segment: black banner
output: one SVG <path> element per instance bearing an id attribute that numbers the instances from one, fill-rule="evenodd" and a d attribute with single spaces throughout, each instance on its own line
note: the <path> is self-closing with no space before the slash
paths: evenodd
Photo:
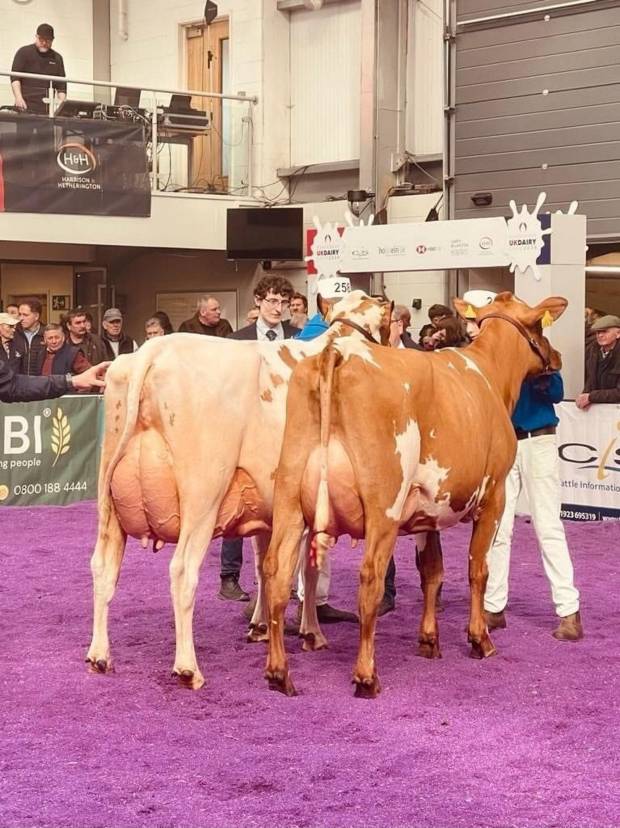
<path id="1" fill-rule="evenodd" d="M 15 212 L 75 214 L 143 217 L 150 216 L 151 198 L 144 128 L 139 124 L 106 120 L 55 118 L 10 112 L 0 112 L 0 211 Z"/>

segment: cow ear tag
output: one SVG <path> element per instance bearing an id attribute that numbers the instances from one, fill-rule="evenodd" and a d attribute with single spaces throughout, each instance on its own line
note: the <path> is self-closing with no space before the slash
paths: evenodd
<path id="1" fill-rule="evenodd" d="M 471 304 L 469 304 L 465 312 L 465 316 L 469 319 L 474 319 L 476 318 L 476 314 Z"/>
<path id="2" fill-rule="evenodd" d="M 547 310 L 546 310 L 542 318 L 542 326 L 543 328 L 550 327 L 553 323 L 553 319 L 549 311 Z"/>

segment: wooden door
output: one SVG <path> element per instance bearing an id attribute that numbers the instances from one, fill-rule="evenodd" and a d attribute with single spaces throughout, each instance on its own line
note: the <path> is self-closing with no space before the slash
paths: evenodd
<path id="1" fill-rule="evenodd" d="M 228 54 L 227 43 L 229 36 L 229 24 L 227 18 L 207 25 L 187 27 L 186 32 L 186 44 L 187 88 L 209 92 L 223 93 L 225 80 L 228 76 Z M 224 147 L 223 132 L 223 105 L 219 99 L 193 97 L 192 104 L 195 109 L 206 111 L 210 119 L 210 127 L 207 134 L 193 138 L 192 161 L 188 186 L 223 192 L 228 190 L 228 176 L 223 164 Z"/>

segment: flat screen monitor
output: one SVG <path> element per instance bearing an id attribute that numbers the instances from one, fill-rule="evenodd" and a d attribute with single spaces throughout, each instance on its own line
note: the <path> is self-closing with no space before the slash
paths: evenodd
<path id="1" fill-rule="evenodd" d="M 303 256 L 303 208 L 229 208 L 227 212 L 227 258 L 232 259 L 275 260 L 301 260 Z"/>
<path id="2" fill-rule="evenodd" d="M 140 101 L 141 90 L 137 89 L 132 89 L 121 87 L 117 87 L 115 92 L 114 105 L 117 106 L 126 106 L 131 108 L 138 109 Z"/>
<path id="3" fill-rule="evenodd" d="M 93 118 L 95 110 L 100 109 L 102 104 L 92 101 L 82 101 L 70 99 L 65 99 L 59 105 L 55 112 L 55 117 L 84 118 Z"/>

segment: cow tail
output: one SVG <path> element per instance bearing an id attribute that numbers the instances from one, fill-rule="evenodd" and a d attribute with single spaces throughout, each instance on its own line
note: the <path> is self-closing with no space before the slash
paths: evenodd
<path id="1" fill-rule="evenodd" d="M 329 524 L 329 516 L 328 451 L 331 428 L 332 393 L 335 369 L 340 355 L 331 342 L 325 349 L 321 356 L 319 379 L 320 422 L 320 473 L 316 504 L 314 528 L 315 536 L 314 543 L 316 552 L 317 566 L 321 569 L 331 541 L 331 537 L 326 530 Z"/>
<path id="2" fill-rule="evenodd" d="M 138 364 L 135 368 L 135 373 L 131 371 L 127 380 L 128 385 L 124 427 L 114 452 L 106 466 L 101 467 L 99 479 L 99 493 L 100 503 L 107 503 L 107 497 L 110 493 L 113 473 L 125 450 L 134 432 L 138 418 L 141 395 L 146 376 L 153 363 L 152 347 L 147 353 L 140 351 L 134 356 Z M 104 405 L 108 403 L 104 397 Z M 108 370 L 114 370 L 113 366 Z"/>

